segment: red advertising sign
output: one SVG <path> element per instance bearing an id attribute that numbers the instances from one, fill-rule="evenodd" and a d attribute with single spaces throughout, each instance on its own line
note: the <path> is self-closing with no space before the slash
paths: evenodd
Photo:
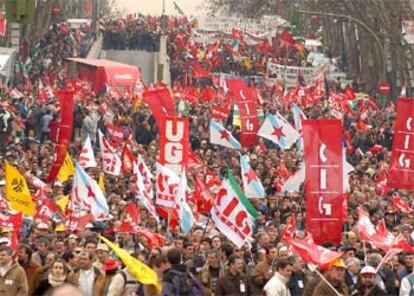
<path id="1" fill-rule="evenodd" d="M 342 124 L 341 120 L 322 119 L 318 120 L 303 120 L 304 155 L 306 167 L 305 189 L 306 193 L 306 229 L 313 235 L 314 241 L 318 244 L 325 242 L 340 243 L 342 230 L 343 218 L 343 169 L 342 136 Z"/>
<path id="2" fill-rule="evenodd" d="M 182 167 L 186 165 L 188 161 L 189 149 L 190 146 L 189 141 L 189 118 L 169 116 L 164 117 L 160 127 L 160 148 L 159 163 L 170 169 L 180 176 L 182 171 Z"/>
<path id="3" fill-rule="evenodd" d="M 393 145 L 393 147 L 390 168 L 390 174 L 388 180 L 388 186 L 391 187 L 409 189 L 414 189 L 414 119 L 414 98 L 399 98 L 397 102 L 397 117 L 395 123 Z"/>

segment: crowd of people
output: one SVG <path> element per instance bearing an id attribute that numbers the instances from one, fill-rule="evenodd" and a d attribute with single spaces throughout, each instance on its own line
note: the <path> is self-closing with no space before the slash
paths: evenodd
<path id="1" fill-rule="evenodd" d="M 411 203 L 412 192 L 387 188 L 386 184 L 392 144 L 395 110 L 393 105 L 380 107 L 362 98 L 354 100 L 356 107 L 343 115 L 344 138 L 347 160 L 354 168 L 349 177 L 348 214 L 343 227 L 343 239 L 340 245 L 325 243 L 323 247 L 343 252 L 343 256 L 317 272 L 307 267 L 304 260 L 283 243 L 281 237 L 290 217 L 296 220 L 295 238 L 305 237 L 305 201 L 303 187 L 297 192 L 282 192 L 283 185 L 299 168 L 303 157 L 296 147 L 283 151 L 270 142 L 260 139 L 252 148 L 242 148 L 241 152 L 249 156 L 250 164 L 263 184 L 266 194 L 265 198 L 251 201 L 259 213 L 250 243 L 238 248 L 222 233 L 210 225 L 196 224 L 188 235 L 183 235 L 179 226 L 172 228 L 164 218 L 159 222 L 139 203 L 141 226 L 164 237 L 166 241 L 155 245 L 144 236 L 119 230 L 126 206 L 137 201 L 134 195 L 134 182 L 130 172 L 119 176 L 104 175 L 105 193 L 110 209 L 111 219 L 104 221 L 90 221 L 82 228 L 70 231 L 63 222 L 66 211 L 56 211 L 60 219 L 45 220 L 25 217 L 17 246 L 12 248 L 12 230 L 2 226 L 0 241 L 0 295 L 46 295 L 47 290 L 56 295 L 265 295 L 269 296 L 302 295 L 413 295 L 414 251 L 397 254 L 383 263 L 384 252 L 361 240 L 356 229 L 359 207 L 365 207 L 373 224 L 384 217 L 388 230 L 395 234 L 401 233 L 412 245 L 413 213 L 401 213 L 392 207 L 392 198 L 395 193 Z M 12 91 L 6 91 L 0 103 L 0 173 L 1 219 L 11 216 L 5 190 L 4 166 L 7 161 L 25 175 L 35 197 L 38 180 L 45 181 L 53 164 L 59 113 L 56 98 L 50 98 L 45 102 L 38 101 L 37 82 L 40 78 L 56 89 L 69 83 L 63 71 L 64 57 L 83 55 L 93 40 L 93 34 L 83 31 L 78 38 L 63 23 L 45 33 L 38 54 L 32 55 L 33 65 L 27 76 L 13 86 L 21 90 L 21 95 L 16 98 Z M 126 140 L 131 134 L 130 149 L 136 155 L 141 155 L 151 171 L 155 172 L 159 146 L 157 125 L 149 109 L 143 103 L 137 108 L 136 101 L 117 98 L 105 92 L 98 94 L 87 93 L 77 97 L 74 113 L 73 137 L 69 147 L 72 158 L 76 160 L 82 149 L 85 134 L 93 134 L 92 143 L 96 153 L 98 166 L 87 170 L 89 174 L 97 178 L 101 175 L 101 161 L 96 136 L 99 128 L 107 135 L 106 125 L 110 123 L 123 128 Z M 268 46 L 262 43 L 262 51 L 241 42 L 237 51 L 227 49 L 230 38 L 217 34 L 215 43 L 206 46 L 193 42 L 190 37 L 194 24 L 183 18 L 170 18 L 168 22 L 168 47 L 174 84 L 183 88 L 182 77 L 190 54 L 209 71 L 248 75 L 265 73 L 268 58 L 297 65 L 305 64 L 306 53 L 300 44 L 280 46 L 281 39 Z M 189 188 L 194 192 L 196 175 L 213 175 L 215 180 L 224 179 L 226 166 L 232 170 L 237 180 L 241 183 L 239 152 L 210 144 L 209 137 L 210 104 L 199 97 L 189 102 L 188 115 L 191 119 L 190 143 L 201 164 L 188 172 Z M 105 21 L 104 48 L 156 50 L 160 31 L 160 18 L 138 17 L 119 21 Z M 98 236 L 103 235 L 155 270 L 163 291 L 139 282 Z M 292 123 L 293 115 L 273 86 L 263 84 L 254 85 L 261 93 L 260 106 L 264 113 L 279 111 Z M 308 118 L 327 118 L 333 116 L 326 89 L 317 104 L 303 105 L 303 111 Z M 42 195 L 55 204 L 71 192 L 72 184 L 70 179 L 64 183 L 53 182 Z M 206 87 L 221 88 L 213 83 L 200 83 L 193 79 L 200 97 Z M 240 137 L 240 128 L 232 125 L 233 117 L 231 113 L 225 123 L 236 137 Z M 35 91 L 25 89 L 26 78 L 35 83 Z M 325 88 L 337 89 L 335 82 L 329 82 Z M 102 110 L 104 103 L 111 116 Z M 215 194 L 212 186 L 209 193 Z"/>

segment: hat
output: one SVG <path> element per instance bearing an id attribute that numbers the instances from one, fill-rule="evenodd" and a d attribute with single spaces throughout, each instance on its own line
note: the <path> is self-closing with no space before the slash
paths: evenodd
<path id="1" fill-rule="evenodd" d="M 0 237 L 0 244 L 7 244 L 5 245 L 10 246 L 11 241 L 10 240 L 10 239 L 6 237 L 2 237 L 1 239 Z"/>
<path id="2" fill-rule="evenodd" d="M 101 268 L 103 268 L 101 269 L 105 271 L 112 270 L 116 270 L 118 268 L 119 264 L 116 260 L 112 259 L 108 259 L 105 263 Z"/>
<path id="3" fill-rule="evenodd" d="M 353 250 L 356 251 L 356 248 L 352 246 L 352 245 L 348 243 L 344 243 L 340 248 L 340 251 L 346 252 L 347 251 Z"/>
<path id="4" fill-rule="evenodd" d="M 2 186 L 6 185 L 6 180 L 4 179 L 5 180 L 0 180 L 0 186 Z"/>
<path id="5" fill-rule="evenodd" d="M 109 252 L 109 247 L 105 244 L 102 243 L 98 244 L 96 251 L 102 250 L 103 251 Z"/>
<path id="6" fill-rule="evenodd" d="M 376 274 L 376 270 L 371 266 L 367 265 L 368 266 L 363 267 L 360 273 L 362 275 L 366 274 L 370 274 L 374 275 Z"/>
<path id="7" fill-rule="evenodd" d="M 337 267 L 346 269 L 346 267 L 344 263 L 343 259 L 339 258 L 337 259 L 336 259 L 330 263 L 330 267 Z"/>
<path id="8" fill-rule="evenodd" d="M 89 224 L 86 224 L 84 228 L 87 229 L 91 229 L 95 226 L 91 223 L 87 223 Z"/>
<path id="9" fill-rule="evenodd" d="M 37 227 L 37 229 L 42 230 L 48 230 L 49 228 L 49 226 L 45 223 L 41 222 L 43 223 L 39 223 Z"/>

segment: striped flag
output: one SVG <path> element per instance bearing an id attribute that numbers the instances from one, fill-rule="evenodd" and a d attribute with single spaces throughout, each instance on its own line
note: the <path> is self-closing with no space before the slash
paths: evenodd
<path id="1" fill-rule="evenodd" d="M 268 114 L 258 133 L 258 135 L 267 139 L 279 145 L 279 147 L 283 150 L 289 149 L 297 140 L 300 136 L 299 134 L 290 124 L 283 116 L 276 112 L 276 115 Z"/>
<path id="2" fill-rule="evenodd" d="M 246 157 L 242 155 L 240 155 L 240 159 L 241 171 L 243 183 L 244 192 L 248 198 L 264 198 L 265 196 L 265 192 L 263 186 L 260 181 L 260 180 L 256 175 L 254 171 L 250 166 L 248 161 Z"/>
<path id="3" fill-rule="evenodd" d="M 210 143 L 214 144 L 219 145 L 233 149 L 241 149 L 241 146 L 239 142 L 234 138 L 230 132 L 217 122 L 216 121 L 211 119 L 210 122 Z"/>

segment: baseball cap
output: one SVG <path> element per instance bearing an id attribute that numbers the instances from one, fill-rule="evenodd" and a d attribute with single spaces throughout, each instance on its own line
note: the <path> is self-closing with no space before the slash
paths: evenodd
<path id="1" fill-rule="evenodd" d="M 370 274 L 374 275 L 376 274 L 376 270 L 371 266 L 368 265 L 368 266 L 363 267 L 360 273 L 362 275 L 366 274 Z"/>
<path id="2" fill-rule="evenodd" d="M 105 263 L 106 264 L 102 265 L 102 270 L 106 271 L 111 270 L 116 270 L 118 268 L 119 264 L 116 260 L 112 259 L 108 259 Z"/>
<path id="3" fill-rule="evenodd" d="M 49 228 L 49 226 L 45 223 L 41 222 L 43 223 L 39 223 L 37 227 L 37 229 L 42 230 L 48 230 Z"/>
<path id="4" fill-rule="evenodd" d="M 96 251 L 102 250 L 103 251 L 109 252 L 109 248 L 106 244 L 100 243 L 102 244 L 98 244 Z"/>
<path id="5" fill-rule="evenodd" d="M 2 237 L 1 239 L 0 237 L 0 244 L 7 244 L 5 245 L 10 246 L 11 243 L 10 239 L 6 237 Z"/>

